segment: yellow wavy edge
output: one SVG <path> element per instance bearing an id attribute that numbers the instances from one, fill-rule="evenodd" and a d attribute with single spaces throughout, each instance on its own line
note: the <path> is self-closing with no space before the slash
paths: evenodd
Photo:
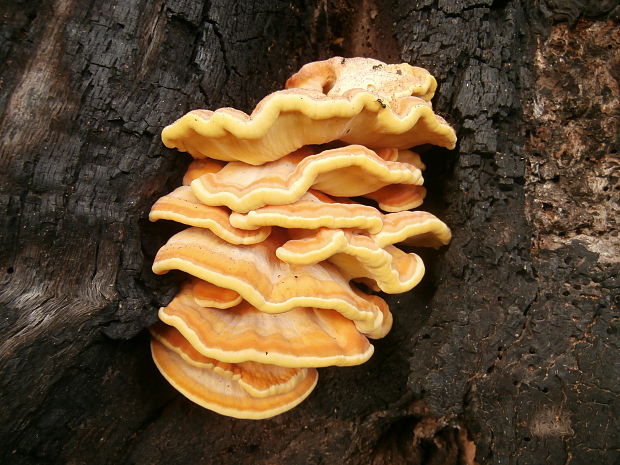
<path id="1" fill-rule="evenodd" d="M 406 212 L 390 213 L 383 218 L 383 226 L 382 230 L 371 236 L 379 247 L 384 247 L 394 244 L 403 242 L 408 245 L 417 245 L 415 242 L 415 236 L 430 235 L 435 239 L 430 241 L 430 245 L 425 244 L 420 246 L 438 248 L 449 243 L 452 235 L 449 227 L 442 220 L 427 212 Z M 408 220 L 408 218 L 421 218 L 421 221 L 416 221 Z M 407 244 L 408 239 L 411 244 Z"/>

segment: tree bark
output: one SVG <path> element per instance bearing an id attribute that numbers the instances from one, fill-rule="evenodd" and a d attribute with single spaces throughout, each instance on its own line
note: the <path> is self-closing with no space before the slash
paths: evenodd
<path id="1" fill-rule="evenodd" d="M 620 266 L 618 157 L 620 56 L 619 9 L 613 1 L 430 0 L 381 2 L 374 0 L 255 1 L 133 0 L 106 2 L 65 0 L 7 1 L 0 4 L 0 30 L 0 191 L 2 248 L 0 252 L 0 406 L 0 462 L 7 464 L 57 463 L 464 464 L 617 463 L 620 377 L 618 346 Z M 147 327 L 156 320 L 156 310 L 173 296 L 180 276 L 154 276 L 150 270 L 152 258 L 176 226 L 146 221 L 151 204 L 179 184 L 190 157 L 162 147 L 160 129 L 191 109 L 230 106 L 249 112 L 264 95 L 276 90 L 303 63 L 333 56 L 369 56 L 388 62 L 406 62 L 428 68 L 440 84 L 434 108 L 458 129 L 459 147 L 454 151 L 425 148 L 427 199 L 422 207 L 446 221 L 455 238 L 447 249 L 423 254 L 428 269 L 422 284 L 408 294 L 387 297 L 395 319 L 393 332 L 377 343 L 374 358 L 360 367 L 321 369 L 318 388 L 300 407 L 272 419 L 254 422 L 223 417 L 192 404 L 164 381 L 149 358 Z"/>

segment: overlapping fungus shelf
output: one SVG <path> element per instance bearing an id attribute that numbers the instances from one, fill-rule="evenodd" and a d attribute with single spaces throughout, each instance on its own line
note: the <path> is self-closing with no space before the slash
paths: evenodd
<path id="1" fill-rule="evenodd" d="M 456 141 L 454 130 L 432 110 L 431 100 L 438 84 L 426 70 L 406 64 L 390 65 L 372 59 L 336 57 L 306 65 L 286 82 L 286 88 L 264 98 L 250 115 L 231 108 L 191 111 L 161 132 L 165 146 L 191 153 L 194 158 L 180 187 L 157 201 L 151 211 L 150 220 L 170 220 L 190 226 L 172 237 L 159 251 L 152 268 L 156 274 L 178 269 L 190 275 L 176 297 L 158 312 L 161 321 L 151 328 L 153 360 L 166 379 L 183 395 L 206 408 L 227 416 L 252 419 L 268 418 L 293 408 L 307 397 L 317 383 L 317 367 L 358 365 L 368 360 L 374 349 L 367 338 L 383 338 L 392 327 L 392 316 L 385 301 L 371 292 L 401 293 L 411 290 L 424 276 L 424 264 L 417 254 L 400 250 L 399 245 L 438 248 L 450 242 L 450 229 L 431 213 L 407 210 L 420 206 L 425 196 L 420 155 L 408 149 L 426 143 L 452 149 Z"/>

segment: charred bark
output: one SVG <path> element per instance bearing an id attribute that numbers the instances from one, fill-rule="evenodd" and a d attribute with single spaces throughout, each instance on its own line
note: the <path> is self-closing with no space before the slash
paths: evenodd
<path id="1" fill-rule="evenodd" d="M 619 10 L 613 2 L 480 0 L 362 1 L 256 1 L 128 0 L 121 2 L 57 0 L 9 1 L 1 3 L 0 74 L 0 201 L 6 213 L 1 217 L 0 287 L 0 461 L 9 464 L 52 463 L 337 463 L 356 464 L 617 463 L 620 375 L 618 362 L 619 276 L 618 202 Z M 174 227 L 146 221 L 151 203 L 177 185 L 190 157 L 164 148 L 158 136 L 163 127 L 190 109 L 232 106 L 249 112 L 261 97 L 278 88 L 303 63 L 336 55 L 364 55 L 390 62 L 404 61 L 428 68 L 441 82 L 434 108 L 457 128 L 460 144 L 454 152 L 426 149 L 428 199 L 423 207 L 448 222 L 455 236 L 449 248 L 426 254 L 427 277 L 412 293 L 388 298 L 395 317 L 394 331 L 380 342 L 371 361 L 359 367 L 322 369 L 316 393 L 294 410 L 268 421 L 253 422 L 224 418 L 192 404 L 169 387 L 151 363 L 145 329 L 174 292 L 178 276 L 155 277 L 149 270 L 152 257 Z"/>

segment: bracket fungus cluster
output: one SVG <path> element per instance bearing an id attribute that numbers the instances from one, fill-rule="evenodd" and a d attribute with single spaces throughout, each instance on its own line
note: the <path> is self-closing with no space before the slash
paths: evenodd
<path id="1" fill-rule="evenodd" d="M 426 70 L 405 64 L 389 65 L 368 58 L 338 58 L 307 64 L 287 81 L 286 88 L 264 98 L 250 115 L 230 108 L 192 111 L 164 129 L 162 137 L 165 146 L 190 153 L 194 158 L 184 178 L 183 185 L 153 204 L 150 220 L 169 219 L 190 226 L 174 236 L 158 251 L 152 269 L 159 274 L 175 269 L 190 275 L 170 304 L 159 310 L 160 321 L 151 328 L 153 358 L 160 371 L 177 390 L 198 404 L 222 414 L 240 418 L 265 419 L 292 408 L 306 398 L 317 384 L 317 367 L 358 365 L 369 359 L 374 350 L 368 339 L 385 337 L 393 320 L 386 302 L 374 292 L 401 293 L 416 287 L 425 272 L 420 256 L 402 251 L 397 245 L 439 247 L 451 240 L 449 227 L 428 212 L 407 210 L 420 206 L 424 197 L 421 157 L 408 149 L 419 144 L 433 144 L 452 149 L 457 141 L 453 129 L 432 110 L 431 101 L 437 82 Z"/>

